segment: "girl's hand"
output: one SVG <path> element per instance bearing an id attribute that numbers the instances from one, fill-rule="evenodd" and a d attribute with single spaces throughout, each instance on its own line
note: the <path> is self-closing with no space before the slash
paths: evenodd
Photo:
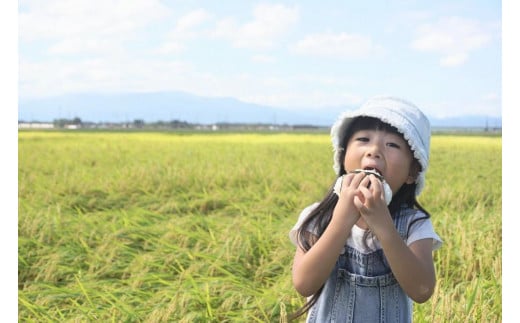
<path id="1" fill-rule="evenodd" d="M 359 184 L 358 189 L 358 193 L 353 197 L 353 202 L 361 216 L 370 228 L 376 235 L 389 226 L 393 227 L 393 224 L 389 210 L 385 201 L 383 185 L 381 181 L 377 177 L 371 174 L 364 177 Z"/>
<path id="2" fill-rule="evenodd" d="M 339 194 L 339 199 L 337 204 L 335 208 L 334 214 L 341 214 L 341 216 L 352 217 L 358 219 L 360 215 L 358 209 L 354 203 L 354 197 L 361 194 L 359 188 L 365 176 L 365 173 L 350 173 L 343 175 L 343 181 L 342 179 L 341 188 Z"/>

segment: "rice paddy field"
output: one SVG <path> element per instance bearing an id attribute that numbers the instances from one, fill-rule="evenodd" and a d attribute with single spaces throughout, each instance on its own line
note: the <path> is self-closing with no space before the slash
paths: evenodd
<path id="1" fill-rule="evenodd" d="M 282 322 L 305 302 L 291 285 L 291 268 L 294 246 L 289 242 L 288 233 L 303 208 L 322 198 L 334 180 L 331 145 L 328 134 L 278 133 L 247 134 L 142 132 L 19 131 L 18 136 L 18 321 L 24 322 Z M 433 135 L 431 145 L 431 157 L 426 186 L 418 201 L 431 213 L 433 225 L 445 243 L 434 255 L 437 277 L 437 290 L 428 302 L 414 305 L 415 322 L 502 322 L 502 180 L 502 138 L 498 136 Z"/>

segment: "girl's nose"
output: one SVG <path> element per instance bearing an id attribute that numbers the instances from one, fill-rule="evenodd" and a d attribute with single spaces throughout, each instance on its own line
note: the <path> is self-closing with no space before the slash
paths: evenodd
<path id="1" fill-rule="evenodd" d="M 381 149 L 377 143 L 374 143 L 368 147 L 367 152 L 366 151 L 367 156 L 374 158 L 380 158 L 381 156 Z"/>

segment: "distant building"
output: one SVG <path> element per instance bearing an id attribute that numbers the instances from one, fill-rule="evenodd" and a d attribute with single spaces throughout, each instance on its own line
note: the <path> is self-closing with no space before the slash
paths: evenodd
<path id="1" fill-rule="evenodd" d="M 21 129 L 52 129 L 54 128 L 54 124 L 53 123 L 35 122 L 19 122 L 18 124 L 18 128 Z"/>

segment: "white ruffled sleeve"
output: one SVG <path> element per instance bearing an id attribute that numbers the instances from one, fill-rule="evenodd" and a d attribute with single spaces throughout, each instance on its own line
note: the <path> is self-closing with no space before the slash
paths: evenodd
<path id="1" fill-rule="evenodd" d="M 433 250 L 437 250 L 442 246 L 443 242 L 436 232 L 435 232 L 431 221 L 429 218 L 422 220 L 418 221 L 411 226 L 409 234 L 407 241 L 407 246 L 414 242 L 423 239 L 429 238 L 433 239 Z M 423 216 L 423 212 L 418 212 L 414 218 Z"/>

